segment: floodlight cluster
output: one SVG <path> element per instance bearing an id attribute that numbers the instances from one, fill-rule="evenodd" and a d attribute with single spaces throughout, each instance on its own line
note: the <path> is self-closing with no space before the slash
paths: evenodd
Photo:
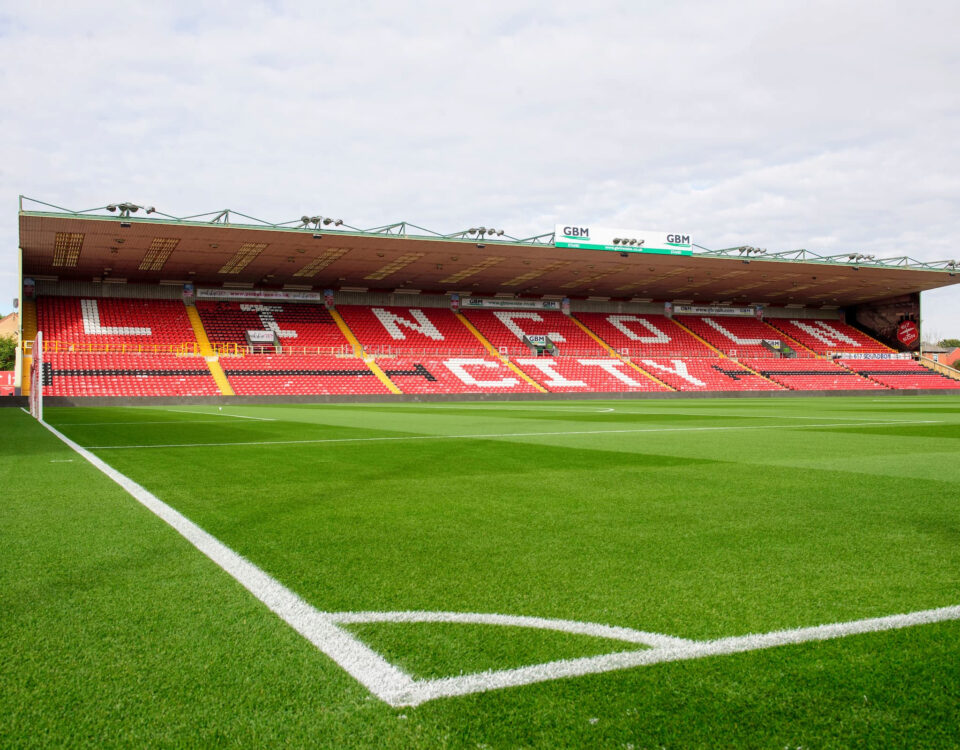
<path id="1" fill-rule="evenodd" d="M 322 225 L 329 226 L 329 225 L 340 226 L 344 223 L 342 219 L 336 219 L 329 217 L 324 217 L 319 215 L 311 216 L 303 215 L 300 219 L 303 228 L 307 228 L 311 227 L 318 228 Z"/>

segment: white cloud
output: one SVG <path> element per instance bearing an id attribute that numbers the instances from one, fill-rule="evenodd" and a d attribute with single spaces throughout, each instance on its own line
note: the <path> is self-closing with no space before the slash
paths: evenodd
<path id="1" fill-rule="evenodd" d="M 702 245 L 717 247 L 739 244 L 942 259 L 958 255 L 960 183 L 960 62 L 954 44 L 960 6 L 948 0 L 910 5 L 895 2 L 749 3 L 558 2 L 398 3 L 158 3 L 141 6 L 70 3 L 25 4 L 0 15 L 0 51 L 10 64 L 0 71 L 1 195 L 25 194 L 77 209 L 129 198 L 177 215 L 229 207 L 277 221 L 320 211 L 365 227 L 402 219 L 449 232 L 481 221 L 522 237 L 549 230 L 560 217 L 626 226 L 687 227 Z M 0 301 L 15 296 L 16 224 L 12 208 L 0 218 Z M 960 333 L 960 290 L 936 293 L 936 327 Z"/>

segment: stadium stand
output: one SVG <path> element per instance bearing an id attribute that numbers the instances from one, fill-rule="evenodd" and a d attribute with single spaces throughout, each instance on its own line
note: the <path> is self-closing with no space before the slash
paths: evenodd
<path id="1" fill-rule="evenodd" d="M 451 310 L 443 308 L 415 308 L 378 306 L 340 305 L 337 309 L 344 321 L 368 353 L 431 356 L 447 355 L 488 357 L 488 352 L 482 344 Z"/>
<path id="2" fill-rule="evenodd" d="M 535 387 L 520 377 L 500 360 L 488 357 L 444 357 L 434 358 L 412 357 L 381 357 L 377 362 L 387 376 L 404 393 L 529 393 L 538 392 Z"/>
<path id="3" fill-rule="evenodd" d="M 824 355 L 832 352 L 853 353 L 889 353 L 893 350 L 868 336 L 852 326 L 837 320 L 828 320 L 810 319 L 806 320 L 788 319 L 767 319 L 768 323 L 817 354 Z"/>
<path id="4" fill-rule="evenodd" d="M 744 364 L 763 375 L 791 390 L 866 390 L 883 388 L 882 384 L 864 378 L 826 359 L 744 359 Z"/>
<path id="5" fill-rule="evenodd" d="M 670 386 L 680 391 L 752 391 L 783 390 L 779 385 L 754 373 L 733 360 L 713 356 L 696 358 L 654 358 L 638 357 L 633 359 L 634 363 Z"/>
<path id="6" fill-rule="evenodd" d="M 199 357 L 181 357 L 170 354 L 141 353 L 137 354 L 49 352 L 45 356 L 45 394 L 53 396 L 128 396 L 133 397 L 156 396 L 214 396 L 220 392 L 203 359 Z"/>
<path id="7" fill-rule="evenodd" d="M 889 388 L 898 389 L 960 389 L 960 382 L 932 370 L 915 361 L 907 359 L 839 359 L 840 364 L 863 377 Z"/>
<path id="8" fill-rule="evenodd" d="M 600 357 L 609 356 L 604 348 L 567 316 L 560 312 L 540 310 L 465 310 L 464 315 L 497 350 L 509 357 L 521 357 L 533 354 L 523 340 L 524 335 L 546 335 L 556 345 L 561 356 Z"/>
<path id="9" fill-rule="evenodd" d="M 240 357 L 221 357 L 220 363 L 236 395 L 316 395 L 339 394 L 385 394 L 391 392 L 362 359 L 323 355 L 284 354 L 260 354 Z"/>
<path id="10" fill-rule="evenodd" d="M 646 392 L 665 391 L 669 389 L 638 371 L 622 360 L 606 356 L 589 358 L 577 357 L 533 357 L 516 359 L 515 364 L 550 392 Z"/>
<path id="11" fill-rule="evenodd" d="M 675 319 L 695 334 L 726 355 L 734 357 L 780 357 L 769 347 L 764 345 L 763 341 L 782 341 L 787 339 L 784 333 L 755 318 L 728 316 L 700 316 L 680 315 Z M 791 340 L 785 341 L 800 356 L 812 356 L 810 352 Z"/>
<path id="12" fill-rule="evenodd" d="M 574 316 L 620 354 L 625 356 L 670 357 L 716 357 L 716 352 L 672 320 L 662 315 L 639 314 L 585 313 L 579 312 Z"/>
<path id="13" fill-rule="evenodd" d="M 183 303 L 175 300 L 56 297 L 43 297 L 37 300 L 37 326 L 43 332 L 48 348 L 58 349 L 62 343 L 77 350 L 103 351 L 112 350 L 172 351 L 194 346 L 195 337 Z"/>
<path id="14" fill-rule="evenodd" d="M 328 310 L 323 306 L 311 304 L 273 303 L 197 300 L 196 307 L 211 344 L 233 344 L 246 347 L 246 331 L 251 330 L 264 330 L 274 332 L 281 346 L 288 351 L 304 353 L 330 353 L 349 350 L 350 346 Z"/>

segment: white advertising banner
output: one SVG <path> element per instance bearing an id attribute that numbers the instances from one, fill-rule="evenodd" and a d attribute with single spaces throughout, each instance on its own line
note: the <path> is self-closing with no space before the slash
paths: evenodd
<path id="1" fill-rule="evenodd" d="M 559 248 L 590 249 L 635 253 L 678 255 L 692 255 L 692 240 L 690 234 L 685 232 L 670 232 L 654 230 L 622 229 L 586 225 L 558 224 L 555 228 L 555 246 Z"/>
<path id="2" fill-rule="evenodd" d="M 306 301 L 313 302 L 320 302 L 324 298 L 320 292 L 305 291 L 259 290 L 211 288 L 196 288 L 196 299 L 256 300 Z"/>
<path id="3" fill-rule="evenodd" d="M 682 314 L 712 316 L 754 316 L 757 308 L 749 307 L 712 306 L 706 305 L 685 305 L 675 304 L 672 306 L 673 314 L 678 315 Z"/>
<path id="4" fill-rule="evenodd" d="M 275 332 L 272 330 L 263 330 L 251 329 L 246 332 L 248 340 L 252 344 L 274 344 L 275 338 Z"/>
<path id="5" fill-rule="evenodd" d="M 486 308 L 491 309 L 527 309 L 560 310 L 560 301 L 550 300 L 510 299 L 480 298 L 468 297 L 461 300 L 461 308 L 468 309 Z"/>

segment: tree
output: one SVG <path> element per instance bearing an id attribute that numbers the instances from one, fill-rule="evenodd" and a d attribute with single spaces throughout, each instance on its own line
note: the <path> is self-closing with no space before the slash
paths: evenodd
<path id="1" fill-rule="evenodd" d="M 953 348 L 960 347 L 960 339 L 956 338 L 947 338 L 939 341 L 938 345 L 945 348 Z"/>
<path id="2" fill-rule="evenodd" d="M 0 337 L 0 371 L 6 371 L 15 369 L 16 353 L 17 343 L 15 338 L 11 337 Z"/>

